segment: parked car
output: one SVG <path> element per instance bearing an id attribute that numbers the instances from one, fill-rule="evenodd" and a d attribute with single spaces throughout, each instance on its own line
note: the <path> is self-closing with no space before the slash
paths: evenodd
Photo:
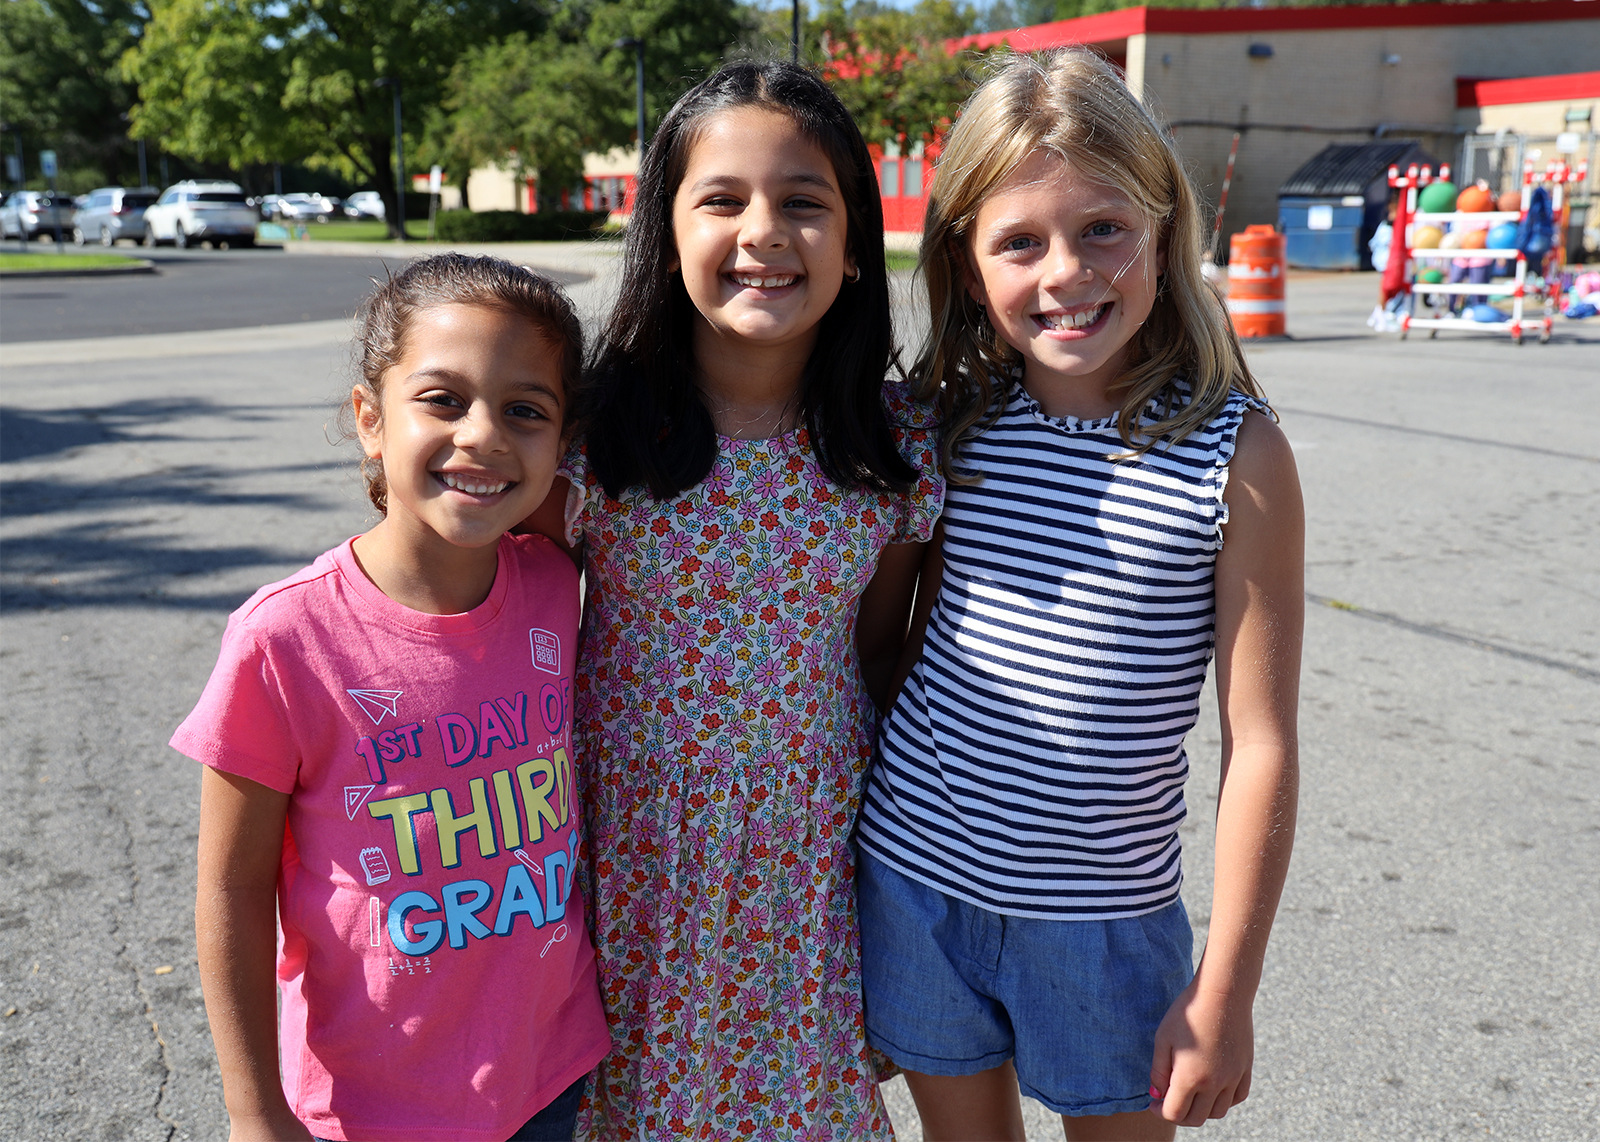
<path id="1" fill-rule="evenodd" d="M 257 216 L 240 187 L 233 182 L 187 180 L 169 187 L 154 204 L 145 209 L 143 240 L 148 247 L 170 242 L 181 248 L 201 240 L 247 247 L 254 243 Z"/>
<path id="2" fill-rule="evenodd" d="M 32 240 L 42 234 L 53 236 L 58 222 L 63 234 L 70 233 L 75 208 L 72 198 L 66 195 L 52 195 L 47 192 L 22 190 L 12 193 L 0 207 L 0 236 Z"/>
<path id="3" fill-rule="evenodd" d="M 353 194 L 344 202 L 344 212 L 347 217 L 354 219 L 373 219 L 382 220 L 386 218 L 386 207 L 379 193 L 374 190 L 363 190 Z"/>
<path id="4" fill-rule="evenodd" d="M 326 222 L 337 210 L 334 201 L 321 195 L 296 192 L 280 196 L 269 196 L 264 202 L 271 201 L 272 217 L 285 220 Z"/>
<path id="5" fill-rule="evenodd" d="M 145 210 L 159 198 L 159 191 L 153 187 L 112 187 L 97 189 L 89 193 L 75 215 L 72 226 L 72 238 L 80 246 L 89 241 L 97 241 L 103 246 L 112 246 L 118 239 L 126 238 L 138 241 L 143 235 Z"/>

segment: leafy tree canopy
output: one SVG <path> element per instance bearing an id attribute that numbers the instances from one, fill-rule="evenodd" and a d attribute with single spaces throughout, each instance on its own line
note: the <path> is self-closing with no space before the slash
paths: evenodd
<path id="1" fill-rule="evenodd" d="M 123 0 L 5 0 L 0 17 L 0 113 L 9 131 L 19 132 L 35 185 L 43 185 L 34 157 L 39 149 L 57 150 L 62 190 L 78 192 L 119 179 L 131 180 L 137 171 L 123 116 L 132 102 L 132 92 L 120 75 L 115 62 L 141 38 L 148 14 L 144 5 Z M 11 151 L 16 143 L 8 138 L 5 149 Z"/>
<path id="2" fill-rule="evenodd" d="M 138 87 L 140 101 L 132 113 L 134 132 L 186 157 L 241 166 L 255 162 L 296 161 L 333 166 L 346 177 L 374 184 L 389 204 L 389 219 L 396 219 L 392 157 L 392 91 L 374 85 L 381 78 L 398 79 L 417 126 L 440 101 L 452 67 L 470 46 L 517 31 L 540 33 L 550 22 L 545 8 L 525 0 L 150 0 L 150 19 L 141 41 L 123 58 L 123 74 Z"/>

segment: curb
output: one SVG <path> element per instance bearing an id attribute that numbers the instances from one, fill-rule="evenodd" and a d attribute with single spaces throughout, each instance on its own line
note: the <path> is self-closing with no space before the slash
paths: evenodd
<path id="1" fill-rule="evenodd" d="M 109 265 L 93 267 L 77 267 L 17 269 L 0 269 L 0 278 L 78 277 L 115 276 L 138 274 L 155 274 L 159 272 L 152 261 L 140 258 L 129 259 L 127 265 Z M 73 255 L 62 255 L 69 259 Z"/>

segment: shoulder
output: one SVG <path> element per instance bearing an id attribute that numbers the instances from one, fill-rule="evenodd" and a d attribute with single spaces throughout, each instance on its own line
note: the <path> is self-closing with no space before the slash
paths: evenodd
<path id="1" fill-rule="evenodd" d="M 1282 428 L 1265 412 L 1251 409 L 1244 412 L 1238 429 L 1224 494 L 1231 521 L 1236 524 L 1250 516 L 1240 516 L 1240 508 L 1274 517 L 1287 511 L 1297 519 L 1302 512 L 1297 468 L 1292 448 Z"/>
<path id="2" fill-rule="evenodd" d="M 936 430 L 938 423 L 938 413 L 933 403 L 919 399 L 910 383 L 903 380 L 888 380 L 883 385 L 883 406 L 890 425 L 897 437 L 907 433 L 930 433 Z"/>
<path id="3" fill-rule="evenodd" d="M 572 560 L 549 535 L 534 533 L 506 534 L 501 541 L 507 559 L 516 566 L 524 579 L 539 587 L 576 590 L 578 583 L 578 572 Z"/>
<path id="4" fill-rule="evenodd" d="M 301 627 L 308 613 L 318 610 L 336 594 L 331 582 L 342 574 L 339 555 L 348 552 L 349 540 L 339 547 L 323 553 L 310 565 L 281 580 L 261 587 L 242 605 L 230 615 L 228 626 L 230 632 L 253 635 L 263 641 L 286 634 Z"/>

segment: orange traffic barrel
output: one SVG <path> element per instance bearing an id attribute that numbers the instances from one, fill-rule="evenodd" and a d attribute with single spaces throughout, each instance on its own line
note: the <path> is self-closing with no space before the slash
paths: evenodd
<path id="1" fill-rule="evenodd" d="M 1251 225 L 1230 238 L 1227 307 L 1236 332 L 1243 338 L 1286 335 L 1285 279 L 1286 267 L 1286 239 L 1270 225 Z"/>

